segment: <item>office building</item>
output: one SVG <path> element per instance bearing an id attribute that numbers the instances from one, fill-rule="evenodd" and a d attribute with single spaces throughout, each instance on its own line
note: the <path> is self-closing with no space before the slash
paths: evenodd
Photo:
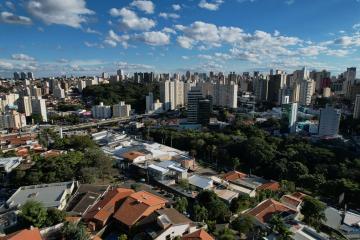
<path id="1" fill-rule="evenodd" d="M 212 110 L 212 99 L 211 97 L 208 99 L 199 99 L 198 102 L 197 122 L 200 124 L 205 125 L 209 124 L 211 114 Z"/>
<path id="2" fill-rule="evenodd" d="M 320 111 L 319 132 L 319 136 L 336 136 L 338 133 L 340 122 L 341 114 L 340 110 L 336 109 L 330 105 L 326 105 L 326 107 L 321 109 Z"/>
<path id="3" fill-rule="evenodd" d="M 131 107 L 132 106 L 128 104 L 124 104 L 126 103 L 122 101 L 118 104 L 113 105 L 113 117 L 129 117 L 130 115 Z"/>
<path id="4" fill-rule="evenodd" d="M 267 101 L 268 97 L 268 84 L 269 80 L 267 78 L 263 78 L 261 77 L 254 80 L 254 84 L 253 89 L 254 87 L 254 92 L 256 99 L 256 100 L 261 102 L 263 101 Z"/>
<path id="5" fill-rule="evenodd" d="M 27 74 L 25 72 L 21 72 L 20 75 L 20 79 L 22 80 L 26 80 L 27 78 Z"/>
<path id="6" fill-rule="evenodd" d="M 351 88 L 355 83 L 356 77 L 356 68 L 354 67 L 350 67 L 352 68 L 347 68 L 347 71 L 343 73 L 343 75 L 345 78 L 344 82 L 343 83 L 343 94 L 346 96 L 344 97 L 350 98 Z"/>
<path id="7" fill-rule="evenodd" d="M 111 106 L 104 105 L 103 102 L 99 102 L 101 103 L 98 105 L 93 106 L 91 111 L 92 113 L 93 118 L 100 119 L 106 119 L 111 118 Z"/>
<path id="8" fill-rule="evenodd" d="M 355 119 L 360 119 L 360 94 L 357 94 L 356 96 L 354 108 L 353 117 Z"/>
<path id="9" fill-rule="evenodd" d="M 194 87 L 189 91 L 187 96 L 188 100 L 187 111 L 187 118 L 189 123 L 197 123 L 198 121 L 198 101 L 203 98 L 203 96 L 201 90 L 198 88 Z"/>
<path id="10" fill-rule="evenodd" d="M 34 96 L 31 100 L 32 110 L 32 114 L 38 114 L 42 117 L 42 121 L 45 122 L 47 122 L 48 121 L 47 116 L 47 112 L 46 103 L 45 99 L 38 98 L 34 98 Z"/>

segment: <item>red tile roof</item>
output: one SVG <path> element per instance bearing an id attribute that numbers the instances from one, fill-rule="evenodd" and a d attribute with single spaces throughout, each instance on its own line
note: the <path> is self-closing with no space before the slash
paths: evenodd
<path id="1" fill-rule="evenodd" d="M 306 197 L 308 195 L 305 194 L 300 192 L 296 192 L 290 195 L 301 200 L 303 200 L 305 196 Z"/>
<path id="2" fill-rule="evenodd" d="M 214 238 L 204 230 L 202 229 L 201 229 L 191 233 L 185 235 L 180 239 L 185 240 L 215 240 L 215 238 Z"/>
<path id="3" fill-rule="evenodd" d="M 299 207 L 302 202 L 302 200 L 291 195 L 283 195 L 281 198 L 281 202 L 292 208 L 297 209 L 297 207 Z"/>
<path id="4" fill-rule="evenodd" d="M 105 195 L 103 199 L 102 199 L 98 202 L 85 214 L 84 219 L 87 220 L 95 219 L 104 222 L 114 213 L 116 209 L 115 208 L 116 203 L 124 199 L 134 193 L 133 189 L 117 188 L 112 190 L 111 190 L 107 193 Z"/>
<path id="5" fill-rule="evenodd" d="M 27 229 L 21 230 L 17 232 L 10 234 L 4 237 L 0 237 L 0 240 L 42 240 L 42 238 L 40 232 L 38 228 L 34 228 L 30 229 Z"/>
<path id="6" fill-rule="evenodd" d="M 114 215 L 114 218 L 121 222 L 129 227 L 133 226 L 133 225 L 143 217 L 145 217 L 151 214 L 155 211 L 164 207 L 167 202 L 167 200 L 145 191 L 141 191 L 132 194 L 128 197 Z"/>
<path id="7" fill-rule="evenodd" d="M 137 151 L 129 151 L 131 152 L 127 152 L 123 154 L 122 155 L 123 158 L 133 161 L 135 159 L 140 156 L 146 156 L 142 153 Z"/>
<path id="8" fill-rule="evenodd" d="M 264 184 L 258 187 L 257 190 L 265 190 L 278 191 L 280 188 L 280 184 L 278 182 L 274 181 L 270 181 L 270 182 Z"/>
<path id="9" fill-rule="evenodd" d="M 223 176 L 223 180 L 224 179 L 228 181 L 234 181 L 238 179 L 241 179 L 247 177 L 247 174 L 240 172 L 236 171 L 232 171 L 227 173 Z"/>
<path id="10" fill-rule="evenodd" d="M 295 210 L 289 207 L 284 204 L 277 201 L 273 199 L 267 199 L 259 204 L 254 208 L 247 212 L 247 214 L 254 216 L 256 219 L 262 223 L 266 223 L 271 217 L 273 214 L 282 213 L 295 214 L 296 212 Z"/>

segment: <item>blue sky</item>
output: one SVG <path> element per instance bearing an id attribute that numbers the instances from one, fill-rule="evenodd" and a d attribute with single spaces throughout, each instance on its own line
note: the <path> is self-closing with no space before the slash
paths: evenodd
<path id="1" fill-rule="evenodd" d="M 360 0 L 152 0 L 29 0 L 0 0 L 0 76 L 11 76 L 13 71 L 33 71 L 38 76 L 53 76 L 61 74 L 88 75 L 98 75 L 103 71 L 113 73 L 119 67 L 130 73 L 135 71 L 182 72 L 186 70 L 206 72 L 211 70 L 228 72 L 232 71 L 239 72 L 257 70 L 267 71 L 270 67 L 290 71 L 305 66 L 311 69 L 327 69 L 336 74 L 351 66 L 360 67 Z"/>

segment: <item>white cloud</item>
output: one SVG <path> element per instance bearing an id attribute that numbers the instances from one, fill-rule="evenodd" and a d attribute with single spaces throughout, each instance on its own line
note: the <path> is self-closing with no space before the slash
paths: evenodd
<path id="1" fill-rule="evenodd" d="M 163 32 L 167 33 L 176 34 L 176 31 L 171 28 L 167 27 L 164 27 L 162 31 Z"/>
<path id="2" fill-rule="evenodd" d="M 187 49 L 191 49 L 192 48 L 195 41 L 192 39 L 185 36 L 179 36 L 178 38 L 177 36 L 177 41 L 179 45 L 183 48 Z"/>
<path id="3" fill-rule="evenodd" d="M 299 49 L 299 53 L 304 56 L 316 56 L 323 52 L 325 52 L 327 49 L 327 47 L 321 46 L 309 46 L 307 47 L 301 48 Z"/>
<path id="4" fill-rule="evenodd" d="M 201 0 L 198 5 L 201 8 L 206 9 L 211 11 L 215 11 L 219 9 L 220 5 L 224 2 L 221 0 L 216 0 L 212 2 L 208 2 L 205 0 Z"/>
<path id="5" fill-rule="evenodd" d="M 295 2 L 295 0 L 286 0 L 285 3 L 285 4 L 290 5 L 294 4 Z"/>
<path id="6" fill-rule="evenodd" d="M 181 5 L 179 4 L 173 4 L 172 7 L 174 11 L 178 11 L 181 10 Z"/>
<path id="7" fill-rule="evenodd" d="M 100 48 L 104 48 L 105 47 L 101 44 L 88 42 L 89 41 L 85 41 L 84 44 L 86 46 L 91 48 L 96 47 Z"/>
<path id="8" fill-rule="evenodd" d="M 6 61 L 0 60 L 0 70 L 12 70 L 14 69 L 14 65 L 11 63 Z"/>
<path id="9" fill-rule="evenodd" d="M 28 25 L 32 24 L 32 20 L 30 18 L 23 16 L 19 16 L 15 15 L 12 13 L 4 11 L 0 13 L 0 22 L 12 24 L 17 24 Z"/>
<path id="10" fill-rule="evenodd" d="M 180 18 L 180 15 L 173 13 L 166 13 L 162 12 L 158 15 L 161 17 L 167 19 L 171 18 L 172 19 L 176 19 Z"/>
<path id="11" fill-rule="evenodd" d="M 190 58 L 187 56 L 182 56 L 182 59 L 187 60 Z"/>
<path id="12" fill-rule="evenodd" d="M 22 53 L 17 53 L 19 54 L 12 54 L 11 56 L 13 60 L 24 61 L 33 61 L 36 59 L 34 58 Z"/>
<path id="13" fill-rule="evenodd" d="M 134 37 L 138 40 L 142 41 L 147 44 L 153 46 L 159 46 L 168 45 L 170 42 L 170 37 L 168 34 L 158 31 L 153 31 L 151 32 L 145 32 L 141 34 L 138 34 Z"/>
<path id="14" fill-rule="evenodd" d="M 356 23 L 358 24 L 354 24 L 352 27 L 353 29 L 358 30 L 360 29 L 360 23 Z"/>
<path id="15" fill-rule="evenodd" d="M 152 28 L 156 25 L 155 21 L 152 20 L 147 18 L 142 17 L 142 18 L 138 17 L 136 13 L 126 8 L 116 9 L 117 8 L 114 8 L 110 9 L 110 15 L 114 17 L 121 17 L 119 20 L 120 26 L 121 28 L 133 30 L 148 30 Z"/>
<path id="16" fill-rule="evenodd" d="M 360 37 L 359 35 L 356 35 L 352 36 L 343 36 L 334 40 L 333 43 L 339 45 L 343 47 L 358 46 L 360 46 Z"/>
<path id="17" fill-rule="evenodd" d="M 5 4 L 6 7 L 14 11 L 16 8 L 14 3 L 10 1 L 6 1 Z"/>
<path id="18" fill-rule="evenodd" d="M 87 27 L 84 31 L 87 33 L 93 34 L 102 35 L 102 33 L 98 31 L 88 27 L 88 29 Z"/>
<path id="19" fill-rule="evenodd" d="M 86 16 L 94 14 L 94 12 L 86 7 L 86 3 L 85 0 L 30 0 L 27 4 L 28 11 L 34 16 L 42 20 L 47 24 L 57 24 L 64 25 L 76 28 L 80 28 L 82 23 L 86 22 L 87 20 Z"/>
<path id="20" fill-rule="evenodd" d="M 154 69 L 154 66 L 143 64 L 133 64 L 125 62 L 117 62 L 113 64 L 115 65 L 119 68 L 125 70 L 147 70 Z"/>
<path id="21" fill-rule="evenodd" d="M 120 35 L 116 34 L 113 30 L 109 30 L 108 35 L 104 42 L 106 44 L 112 47 L 116 47 L 119 42 L 124 48 L 128 48 L 129 47 L 128 42 L 130 40 L 130 36 L 126 34 L 122 35 Z"/>
<path id="22" fill-rule="evenodd" d="M 135 0 L 129 5 L 135 7 L 142 11 L 143 11 L 148 14 L 150 14 L 154 13 L 155 6 L 152 1 L 144 0 Z"/>

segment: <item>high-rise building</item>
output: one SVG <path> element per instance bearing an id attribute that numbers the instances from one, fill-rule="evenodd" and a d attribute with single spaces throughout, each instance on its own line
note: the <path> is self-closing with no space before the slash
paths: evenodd
<path id="1" fill-rule="evenodd" d="M 103 102 L 99 102 L 101 103 L 98 105 L 93 106 L 91 110 L 93 118 L 100 119 L 106 119 L 111 118 L 111 106 L 104 105 Z"/>
<path id="2" fill-rule="evenodd" d="M 14 72 L 13 76 L 14 74 L 14 80 L 20 80 L 20 74 L 18 72 Z"/>
<path id="3" fill-rule="evenodd" d="M 198 100 L 197 118 L 197 122 L 200 124 L 204 125 L 208 124 L 210 120 L 210 116 L 212 111 L 212 98 L 210 97 L 209 99 L 205 99 L 203 98 Z"/>
<path id="4" fill-rule="evenodd" d="M 38 87 L 34 85 L 31 89 L 31 96 L 33 96 L 37 98 L 42 96 L 42 92 L 41 88 L 38 88 Z"/>
<path id="5" fill-rule="evenodd" d="M 329 87 L 325 87 L 324 89 L 323 87 L 323 92 L 322 96 L 326 98 L 329 98 L 331 95 L 331 88 Z"/>
<path id="6" fill-rule="evenodd" d="M 38 98 L 34 98 L 34 96 L 31 100 L 32 112 L 32 114 L 38 114 L 42 117 L 42 121 L 45 122 L 47 122 L 48 121 L 47 116 L 47 112 L 46 103 L 45 99 Z"/>
<path id="7" fill-rule="evenodd" d="M 18 100 L 18 102 L 19 112 L 24 113 L 26 117 L 27 117 L 31 116 L 32 112 L 32 100 L 30 96 L 24 96 Z"/>
<path id="8" fill-rule="evenodd" d="M 27 79 L 27 74 L 25 72 L 21 72 L 20 75 L 20 79 L 23 80 Z"/>
<path id="9" fill-rule="evenodd" d="M 26 120 L 25 116 L 21 114 L 16 111 L 12 110 L 13 111 L 10 111 L 0 115 L 0 129 L 19 129 L 25 126 L 26 126 Z"/>
<path id="10" fill-rule="evenodd" d="M 321 109 L 320 111 L 319 132 L 319 136 L 336 136 L 338 133 L 340 122 L 341 114 L 340 110 L 336 109 L 330 105 L 326 105 L 326 107 Z"/>
<path id="11" fill-rule="evenodd" d="M 310 72 L 310 78 L 314 80 L 315 82 L 315 90 L 319 93 L 321 93 L 325 87 L 329 87 L 331 82 L 330 80 L 331 74 L 331 73 L 325 70 L 324 70 L 317 72 L 318 71 L 314 71 Z"/>
<path id="12" fill-rule="evenodd" d="M 113 117 L 128 117 L 130 116 L 131 106 L 130 104 L 126 104 L 124 103 L 126 102 L 122 101 L 118 104 L 113 105 Z"/>
<path id="13" fill-rule="evenodd" d="M 34 76 L 33 72 L 28 72 L 27 74 L 27 78 L 32 80 L 35 79 Z"/>
<path id="14" fill-rule="evenodd" d="M 167 80 L 160 83 L 160 98 L 161 102 L 163 102 L 164 106 L 164 110 L 173 110 L 184 105 L 184 82 L 178 80 L 172 81 Z"/>
<path id="15" fill-rule="evenodd" d="M 296 131 L 296 124 L 297 118 L 298 104 L 296 103 L 290 103 L 286 104 L 283 104 L 282 107 L 283 118 L 287 120 L 288 122 L 288 128 L 290 133 L 295 133 Z"/>
<path id="16" fill-rule="evenodd" d="M 356 67 L 350 67 L 352 68 L 347 68 L 347 70 L 344 74 L 345 78 L 345 80 L 343 84 L 343 92 L 345 96 L 345 97 L 350 98 L 351 87 L 355 84 L 356 76 Z"/>
<path id="17" fill-rule="evenodd" d="M 231 82 L 227 84 L 219 83 L 218 83 L 214 85 L 214 90 L 213 95 L 209 94 L 213 97 L 213 104 L 217 106 L 219 106 L 236 109 L 237 107 L 238 86 L 235 82 Z"/>
<path id="18" fill-rule="evenodd" d="M 357 94 L 355 100 L 354 110 L 353 114 L 353 118 L 355 119 L 359 119 L 360 117 L 360 94 Z"/>
<path id="19" fill-rule="evenodd" d="M 203 96 L 201 90 L 198 88 L 194 87 L 188 92 L 187 99 L 188 97 L 187 103 L 188 101 L 187 108 L 187 118 L 189 123 L 197 123 L 198 121 L 198 101 L 203 98 Z"/>
<path id="20" fill-rule="evenodd" d="M 86 81 L 84 80 L 79 80 L 77 84 L 77 90 L 78 88 L 79 92 L 82 92 L 85 87 L 86 89 Z"/>
<path id="21" fill-rule="evenodd" d="M 63 88 L 61 88 L 60 84 L 57 84 L 54 89 L 53 92 L 53 96 L 56 98 L 61 99 L 65 99 L 65 92 Z"/>
<path id="22" fill-rule="evenodd" d="M 153 94 L 154 93 L 150 92 L 149 93 L 146 97 L 146 111 L 144 112 L 149 113 L 152 111 L 153 111 L 153 105 L 154 101 Z"/>
<path id="23" fill-rule="evenodd" d="M 268 85 L 268 101 L 279 104 L 279 94 L 280 90 L 284 88 L 286 84 L 286 74 L 277 74 L 273 75 L 270 75 Z"/>
<path id="24" fill-rule="evenodd" d="M 314 81 L 311 79 L 304 79 L 300 81 L 300 86 L 299 99 L 299 103 L 306 106 L 310 105 L 314 91 Z"/>
<path id="25" fill-rule="evenodd" d="M 256 78 L 254 81 L 254 87 L 253 85 L 254 91 L 254 93 L 257 101 L 267 101 L 268 97 L 268 84 L 269 80 L 266 78 L 265 78 L 259 77 L 261 78 Z"/>

